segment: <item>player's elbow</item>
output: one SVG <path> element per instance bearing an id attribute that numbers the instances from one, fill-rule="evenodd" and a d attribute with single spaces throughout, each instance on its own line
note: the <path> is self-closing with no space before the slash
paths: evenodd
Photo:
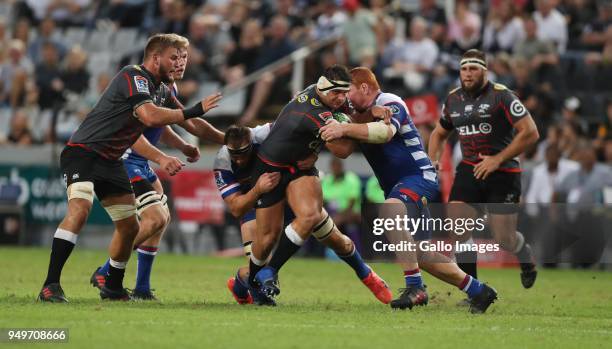
<path id="1" fill-rule="evenodd" d="M 527 132 L 526 136 L 527 142 L 529 145 L 533 145 L 538 141 L 540 137 L 537 127 L 536 128 L 534 124 L 534 127 L 530 128 Z"/>
<path id="2" fill-rule="evenodd" d="M 238 207 L 234 206 L 230 206 L 229 209 L 230 213 L 234 218 L 239 219 L 245 214 L 244 210 Z"/>
<path id="3" fill-rule="evenodd" d="M 143 111 L 138 113 L 138 116 L 141 123 L 148 127 L 157 127 L 164 126 L 157 122 L 152 112 L 147 111 Z"/>

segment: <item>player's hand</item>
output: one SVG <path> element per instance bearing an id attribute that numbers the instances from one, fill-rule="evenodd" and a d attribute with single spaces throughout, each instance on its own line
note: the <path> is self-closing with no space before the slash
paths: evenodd
<path id="1" fill-rule="evenodd" d="M 342 138 L 344 136 L 345 130 L 344 125 L 333 119 L 328 119 L 325 126 L 323 126 L 320 130 L 321 139 L 327 142 Z"/>
<path id="2" fill-rule="evenodd" d="M 491 156 L 479 154 L 479 158 L 483 160 L 474 167 L 474 175 L 476 179 L 485 179 L 491 174 L 497 170 L 501 164 L 501 160 L 496 156 Z"/>
<path id="3" fill-rule="evenodd" d="M 388 107 L 375 105 L 370 108 L 370 112 L 371 112 L 373 118 L 379 120 L 383 120 L 386 125 L 390 124 L 390 120 L 392 115 L 392 110 Z"/>
<path id="4" fill-rule="evenodd" d="M 259 177 L 257 181 L 255 186 L 258 194 L 263 194 L 268 192 L 272 190 L 279 183 L 281 176 L 279 172 L 274 172 L 270 173 L 265 173 Z"/>
<path id="5" fill-rule="evenodd" d="M 304 159 L 297 162 L 297 167 L 301 170 L 306 170 L 312 168 L 315 164 L 318 159 L 318 155 L 316 153 L 312 153 L 311 155 Z"/>
<path id="6" fill-rule="evenodd" d="M 200 156 L 200 152 L 199 148 L 195 146 L 190 144 L 186 144 L 182 149 L 182 153 L 187 157 L 187 161 L 191 163 L 197 162 L 199 160 Z"/>
<path id="7" fill-rule="evenodd" d="M 218 104 L 222 97 L 221 93 L 218 92 L 216 93 L 208 96 L 201 101 L 202 107 L 204 111 L 204 113 L 206 113 L 212 109 L 218 107 Z"/>
<path id="8" fill-rule="evenodd" d="M 169 156 L 165 156 L 161 158 L 159 162 L 159 166 L 171 176 L 172 176 L 179 172 L 185 164 L 179 159 L 177 157 Z"/>

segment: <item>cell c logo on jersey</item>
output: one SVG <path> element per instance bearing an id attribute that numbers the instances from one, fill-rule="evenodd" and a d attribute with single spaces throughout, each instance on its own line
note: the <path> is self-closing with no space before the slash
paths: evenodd
<path id="1" fill-rule="evenodd" d="M 519 100 L 514 100 L 510 105 L 510 112 L 513 116 L 518 117 L 525 115 L 526 111 L 526 109 L 523 105 Z"/>
<path id="2" fill-rule="evenodd" d="M 491 133 L 492 129 L 492 126 L 488 123 L 483 123 L 479 124 L 479 129 L 480 133 L 485 134 L 487 134 Z"/>

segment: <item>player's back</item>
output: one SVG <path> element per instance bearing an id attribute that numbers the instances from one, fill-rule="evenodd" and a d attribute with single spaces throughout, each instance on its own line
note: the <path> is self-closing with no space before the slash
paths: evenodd
<path id="1" fill-rule="evenodd" d="M 389 93 L 380 93 L 375 100 L 376 105 L 389 107 L 392 112 L 391 122 L 395 127 L 397 131 L 389 142 L 382 144 L 376 144 L 360 143 L 361 149 L 379 181 L 381 187 L 387 194 L 401 179 L 409 176 L 418 175 L 430 181 L 436 182 L 436 174 L 429 158 L 425 151 L 422 139 L 409 114 L 407 106 L 399 96 Z"/>
<path id="2" fill-rule="evenodd" d="M 319 130 L 332 115 L 331 111 L 320 101 L 313 84 L 300 93 L 285 106 L 275 121 L 268 137 L 259 148 L 260 157 L 270 162 L 283 165 L 293 165 L 298 161 L 304 159 L 314 152 L 318 153 L 324 144 L 319 135 Z"/>

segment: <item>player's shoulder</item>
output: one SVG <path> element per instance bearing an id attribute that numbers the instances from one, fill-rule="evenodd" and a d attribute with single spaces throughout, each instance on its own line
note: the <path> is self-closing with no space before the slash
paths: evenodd
<path id="1" fill-rule="evenodd" d="M 227 146 L 223 145 L 219 150 L 216 155 L 213 166 L 214 170 L 217 170 L 232 171 L 230 154 L 227 148 Z"/>
<path id="2" fill-rule="evenodd" d="M 144 70 L 138 65 L 127 65 L 123 67 L 122 67 L 118 74 L 127 73 L 133 75 L 144 75 Z"/>
<path id="3" fill-rule="evenodd" d="M 290 103 L 296 109 L 303 109 L 322 108 L 324 107 L 317 94 L 315 89 L 315 85 L 310 85 L 305 89 L 297 94 L 294 99 Z"/>
<path id="4" fill-rule="evenodd" d="M 390 106 L 394 114 L 398 113 L 403 109 L 404 112 L 408 113 L 408 108 L 403 99 L 399 96 L 395 94 L 391 93 L 382 92 L 376 99 L 376 105 L 386 106 Z"/>
<path id="5" fill-rule="evenodd" d="M 272 123 L 267 123 L 265 124 L 256 126 L 250 129 L 253 141 L 256 144 L 261 144 L 268 136 L 270 132 Z"/>
<path id="6" fill-rule="evenodd" d="M 493 93 L 497 100 L 506 101 L 513 101 L 518 98 L 515 92 L 506 86 L 506 85 L 498 83 L 492 83 L 491 89 Z"/>
<path id="7" fill-rule="evenodd" d="M 384 105 L 392 103 L 398 103 L 402 104 L 404 103 L 401 97 L 393 93 L 381 92 L 377 98 L 376 103 L 378 105 Z"/>
<path id="8" fill-rule="evenodd" d="M 450 90 L 447 95 L 447 100 L 453 97 L 458 96 L 461 91 L 461 85 Z"/>

